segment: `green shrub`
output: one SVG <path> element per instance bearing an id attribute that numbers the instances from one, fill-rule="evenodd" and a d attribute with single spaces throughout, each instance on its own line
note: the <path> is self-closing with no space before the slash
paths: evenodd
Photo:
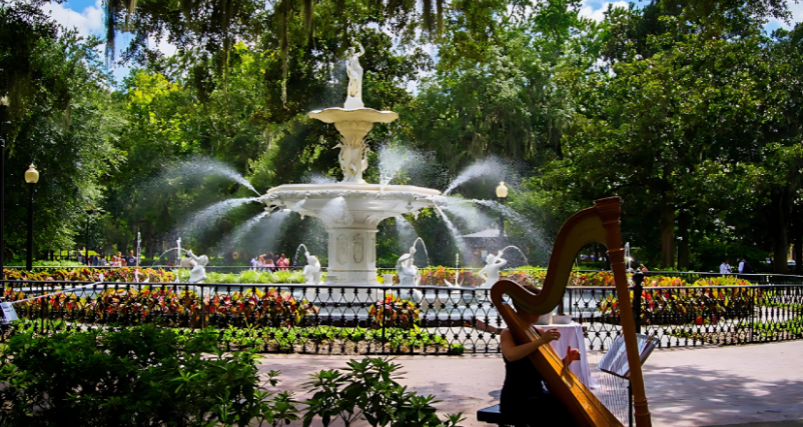
<path id="1" fill-rule="evenodd" d="M 432 405 L 437 402 L 433 395 L 423 396 L 410 392 L 396 381 L 400 365 L 381 358 L 365 358 L 361 361 L 351 360 L 344 372 L 337 370 L 324 370 L 312 375 L 307 387 L 313 391 L 313 396 L 305 402 L 308 406 L 304 419 L 304 427 L 309 426 L 316 417 L 320 418 L 325 427 L 342 420 L 338 425 L 350 425 L 361 419 L 365 420 L 372 426 L 416 427 L 423 426 L 454 426 L 462 420 L 461 413 L 448 415 L 443 421 L 436 414 L 436 410 Z"/>
<path id="2" fill-rule="evenodd" d="M 298 419 L 290 394 L 285 393 L 273 395 L 262 390 L 254 357 L 250 352 L 223 353 L 215 348 L 217 333 L 208 330 L 195 334 L 182 343 L 173 330 L 144 326 L 114 331 L 97 330 L 78 333 L 61 333 L 38 338 L 27 332 L 11 338 L 0 356 L 0 382 L 5 385 L 0 391 L 0 425 L 23 426 L 44 426 L 63 425 L 66 419 L 71 425 L 92 426 L 167 426 L 245 425 L 253 421 L 274 423 L 278 421 Z M 275 385 L 277 373 L 271 371 L 268 382 Z M 214 357 L 202 357 L 202 353 L 213 353 Z"/>
<path id="3" fill-rule="evenodd" d="M 314 396 L 306 402 L 306 414 L 300 414 L 291 392 L 269 393 L 263 387 L 277 384 L 278 371 L 270 371 L 263 383 L 258 373 L 254 352 L 225 353 L 215 347 L 222 335 L 209 329 L 189 333 L 146 326 L 122 329 L 98 329 L 86 332 L 62 332 L 47 336 L 36 336 L 30 332 L 22 332 L 10 339 L 0 355 L 0 425 L 27 426 L 79 425 L 84 426 L 213 426 L 282 425 L 302 417 L 307 427 L 318 417 L 326 427 L 341 418 L 347 425 L 361 418 L 372 426 L 392 425 L 396 427 L 431 426 L 452 427 L 461 421 L 461 414 L 449 415 L 442 421 L 436 414 L 434 396 L 421 396 L 396 383 L 396 374 L 402 366 L 379 358 L 366 358 L 360 361 L 352 360 L 344 370 L 321 371 L 313 375 L 310 384 Z M 259 330 L 230 328 L 223 331 L 223 338 L 240 343 L 255 339 Z M 367 335 L 373 331 L 355 329 L 350 336 Z M 298 330 L 286 329 L 281 332 L 289 338 Z M 334 327 L 324 333 L 335 332 Z"/>
<path id="4" fill-rule="evenodd" d="M 453 344 L 449 347 L 448 354 L 453 355 L 461 355 L 464 353 L 465 349 L 463 345 L 455 343 L 456 344 Z"/>

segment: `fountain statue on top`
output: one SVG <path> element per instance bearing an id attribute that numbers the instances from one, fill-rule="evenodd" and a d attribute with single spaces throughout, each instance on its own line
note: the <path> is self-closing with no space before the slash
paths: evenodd
<path id="1" fill-rule="evenodd" d="M 347 61 L 347 74 L 349 78 L 347 97 L 344 107 L 346 110 L 360 109 L 364 108 L 364 104 L 362 100 L 362 85 L 363 69 L 359 62 L 359 58 L 366 53 L 363 47 L 360 43 L 356 43 L 359 48 L 359 53 L 352 50 L 351 55 Z"/>
<path id="2" fill-rule="evenodd" d="M 380 111 L 365 107 L 362 101 L 364 71 L 358 60 L 366 51 L 357 43 L 358 49 L 352 49 L 346 62 L 349 79 L 348 90 L 344 108 L 334 107 L 309 112 L 309 117 L 333 124 L 342 137 L 335 148 L 340 148 L 339 161 L 344 179 L 337 183 L 286 184 L 271 189 L 260 199 L 273 209 L 288 209 L 301 215 L 319 218 L 324 222 L 328 233 L 328 262 L 326 286 L 376 284 L 376 236 L 378 224 L 385 219 L 398 216 L 404 213 L 414 213 L 423 208 L 435 206 L 435 198 L 441 194 L 438 190 L 406 185 L 383 185 L 368 183 L 362 177 L 368 166 L 367 154 L 370 150 L 365 138 L 375 123 L 389 123 L 399 118 L 398 114 L 391 111 Z M 404 265 L 402 269 L 406 271 L 415 271 L 410 259 L 410 265 Z M 315 267 L 311 265 L 307 272 L 313 271 Z"/>
<path id="3" fill-rule="evenodd" d="M 307 261 L 307 264 L 304 268 L 302 274 L 305 278 L 305 284 L 310 285 L 319 285 L 321 282 L 321 264 L 317 257 L 318 256 L 311 255 L 309 252 L 305 251 L 305 257 Z"/>
<path id="4" fill-rule="evenodd" d="M 197 256 L 193 254 L 191 250 L 186 254 L 195 264 L 190 272 L 190 277 L 188 281 L 191 284 L 200 283 L 207 278 L 205 270 L 205 266 L 209 263 L 209 258 L 205 255 Z"/>
<path id="5" fill-rule="evenodd" d="M 409 252 L 399 257 L 396 264 L 396 268 L 399 280 L 401 286 L 417 286 L 420 284 L 421 278 L 418 267 L 414 265 L 414 260 L 413 256 L 417 250 L 412 246 L 409 251 Z"/>
<path id="6" fill-rule="evenodd" d="M 483 280 L 482 288 L 489 288 L 499 280 L 499 271 L 507 264 L 506 260 L 502 258 L 502 251 L 499 251 L 496 255 L 490 254 L 486 257 L 486 265 L 477 273 Z"/>
<path id="7" fill-rule="evenodd" d="M 351 51 L 351 55 L 346 63 L 349 80 L 347 98 L 343 108 L 334 107 L 310 112 L 309 116 L 327 123 L 333 123 L 342 136 L 342 142 L 335 147 L 340 149 L 339 160 L 344 176 L 343 183 L 366 183 L 362 177 L 363 173 L 368 166 L 367 155 L 370 150 L 364 140 L 374 123 L 389 123 L 398 119 L 398 114 L 391 111 L 379 111 L 365 107 L 362 98 L 362 87 L 363 69 L 359 62 L 359 57 L 365 53 L 364 48 L 358 42 L 359 52 Z"/>

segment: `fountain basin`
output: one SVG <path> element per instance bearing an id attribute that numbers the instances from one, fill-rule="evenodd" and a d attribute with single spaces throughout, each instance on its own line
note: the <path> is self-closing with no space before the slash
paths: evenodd
<path id="1" fill-rule="evenodd" d="M 423 208 L 435 206 L 434 198 L 441 193 L 437 190 L 413 186 L 343 183 L 330 184 L 287 184 L 270 189 L 261 199 L 269 206 L 282 207 L 306 216 L 316 217 L 323 221 L 329 234 L 327 283 L 333 285 L 347 285 L 376 284 L 376 240 L 377 226 L 382 220 L 405 213 L 413 213 Z"/>

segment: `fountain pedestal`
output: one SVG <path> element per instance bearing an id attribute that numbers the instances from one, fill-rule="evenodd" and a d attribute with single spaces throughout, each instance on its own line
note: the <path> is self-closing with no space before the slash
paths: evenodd
<path id="1" fill-rule="evenodd" d="M 358 283 L 367 284 L 376 282 L 376 238 L 377 228 L 368 224 L 354 224 L 349 227 L 335 227 L 329 228 L 329 264 L 327 272 L 327 283 L 334 285 L 340 284 L 344 285 Z"/>

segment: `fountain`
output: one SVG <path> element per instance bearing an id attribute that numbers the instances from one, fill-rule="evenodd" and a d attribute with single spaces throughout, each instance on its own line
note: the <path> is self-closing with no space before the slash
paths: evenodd
<path id="1" fill-rule="evenodd" d="M 336 148 L 340 148 L 339 162 L 345 178 L 339 183 L 286 184 L 271 189 L 260 199 L 270 207 L 290 209 L 303 216 L 317 217 L 323 221 L 329 234 L 327 279 L 325 284 L 331 286 L 376 284 L 376 236 L 378 224 L 385 219 L 407 213 L 414 213 L 423 208 L 435 206 L 434 197 L 441 193 L 437 190 L 408 185 L 370 184 L 365 182 L 362 175 L 368 166 L 367 154 L 370 150 L 364 139 L 375 123 L 390 123 L 398 118 L 398 114 L 391 111 L 379 111 L 364 107 L 362 100 L 362 68 L 359 63 L 359 57 L 365 51 L 359 46 L 360 53 L 354 52 L 347 61 L 349 79 L 348 94 L 344 108 L 334 107 L 310 112 L 309 116 L 327 123 L 333 123 L 343 138 Z"/>
<path id="2" fill-rule="evenodd" d="M 187 283 L 193 284 L 198 283 L 202 283 L 207 277 L 205 270 L 205 266 L 208 264 L 209 260 L 206 255 L 197 256 L 192 253 L 192 250 L 188 250 L 187 254 L 195 263 L 190 272 L 190 277 Z"/>
<path id="3" fill-rule="evenodd" d="M 305 248 L 305 256 L 307 264 L 303 269 L 302 274 L 305 278 L 305 284 L 310 285 L 317 285 L 321 284 L 321 279 L 322 275 L 321 268 L 321 264 L 317 257 L 318 256 L 311 255 L 303 244 L 302 244 Z"/>
<path id="4" fill-rule="evenodd" d="M 503 250 L 500 250 L 496 255 L 488 254 L 486 258 L 486 265 L 477 273 L 483 280 L 482 288 L 489 288 L 499 280 L 499 271 L 507 264 L 506 260 L 502 258 Z"/>
<path id="5" fill-rule="evenodd" d="M 412 246 L 412 248 L 415 248 L 418 243 L 420 242 L 424 250 L 424 252 L 426 259 L 426 265 L 429 265 L 429 256 L 427 248 L 425 243 L 421 237 L 417 237 Z"/>
<path id="6" fill-rule="evenodd" d="M 418 267 L 414 263 L 414 259 L 413 257 L 416 252 L 415 247 L 411 247 L 407 253 L 399 257 L 396 264 L 396 268 L 399 279 L 400 285 L 405 286 L 417 286 L 420 284 L 421 278 Z"/>

